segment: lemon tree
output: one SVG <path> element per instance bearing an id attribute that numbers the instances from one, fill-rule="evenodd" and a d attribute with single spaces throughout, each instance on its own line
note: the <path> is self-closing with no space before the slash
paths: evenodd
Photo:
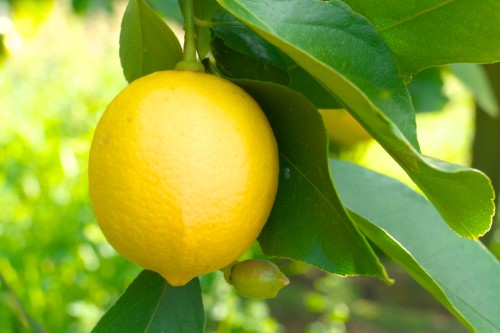
<path id="1" fill-rule="evenodd" d="M 444 1 L 389 1 L 383 1 L 237 0 L 180 0 L 185 35 L 183 48 L 163 18 L 142 0 L 130 0 L 123 18 L 120 40 L 120 60 L 129 85 L 110 104 L 96 128 L 89 161 L 89 188 L 96 219 L 110 243 L 126 258 L 146 268 L 97 324 L 93 332 L 204 332 L 204 314 L 198 275 L 225 269 L 227 279 L 247 297 L 272 298 L 288 281 L 273 264 L 233 263 L 257 240 L 266 256 L 305 263 L 339 276 L 365 275 L 393 284 L 374 249 L 374 244 L 403 268 L 472 332 L 496 332 L 500 330 L 499 304 L 496 295 L 500 294 L 500 264 L 477 240 L 490 230 L 494 213 L 494 190 L 488 178 L 480 171 L 434 159 L 421 153 L 416 133 L 415 108 L 408 87 L 414 75 L 426 68 L 458 62 L 491 63 L 500 61 L 499 29 L 500 4 Z M 425 197 L 395 180 L 330 156 L 326 129 L 331 120 L 337 127 L 345 119 L 366 137 L 376 140 L 410 177 Z M 345 110 L 341 117 L 324 121 L 333 108 Z"/>

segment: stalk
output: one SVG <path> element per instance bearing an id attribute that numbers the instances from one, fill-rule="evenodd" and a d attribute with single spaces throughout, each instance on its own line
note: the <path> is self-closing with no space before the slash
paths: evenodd
<path id="1" fill-rule="evenodd" d="M 196 36 L 194 20 L 194 11 L 193 0 L 182 0 L 182 11 L 184 19 L 184 28 L 185 32 L 184 45 L 183 59 L 176 66 L 176 70 L 197 71 L 204 72 L 204 66 L 198 61 L 196 47 Z"/>

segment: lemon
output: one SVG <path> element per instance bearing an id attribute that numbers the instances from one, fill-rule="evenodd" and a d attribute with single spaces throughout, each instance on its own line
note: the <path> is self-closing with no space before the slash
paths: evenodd
<path id="1" fill-rule="evenodd" d="M 107 107 L 96 128 L 89 157 L 89 192 L 97 221 L 108 241 L 122 256 L 145 268 L 158 272 L 173 286 L 184 285 L 194 277 L 223 268 L 241 256 L 255 241 L 269 216 L 275 197 L 279 172 L 277 144 L 267 119 L 257 103 L 243 90 L 227 80 L 208 74 L 183 71 L 164 71 L 151 74 L 132 82 Z"/>
<path id="2" fill-rule="evenodd" d="M 349 147 L 371 138 L 370 134 L 365 130 L 351 114 L 344 109 L 318 109 L 323 118 L 324 123 L 331 141 L 343 147 Z"/>
<path id="3" fill-rule="evenodd" d="M 245 297 L 253 299 L 268 299 L 275 298 L 280 290 L 284 287 L 289 284 L 289 279 L 282 273 L 277 265 L 269 261 L 261 259 L 251 259 L 241 262 L 234 263 L 223 270 L 225 281 L 234 286 L 238 293 Z"/>

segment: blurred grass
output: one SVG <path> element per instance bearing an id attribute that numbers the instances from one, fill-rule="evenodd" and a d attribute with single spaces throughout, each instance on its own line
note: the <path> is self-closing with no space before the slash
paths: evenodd
<path id="1" fill-rule="evenodd" d="M 94 11 L 85 16 L 73 15 L 66 2 L 57 2 L 41 11 L 28 9 L 13 14 L 14 28 L 5 42 L 9 56 L 2 61 L 0 69 L 0 333 L 23 332 L 89 332 L 107 308 L 109 308 L 141 269 L 123 259 L 107 244 L 94 219 L 87 192 L 87 160 L 93 129 L 106 105 L 125 85 L 118 58 L 118 36 L 123 4 L 116 6 L 116 12 Z M 267 303 L 243 299 L 235 294 L 219 272 L 202 277 L 203 300 L 207 309 L 207 333 L 252 332 L 331 332 L 345 332 L 349 324 L 357 332 L 392 332 L 389 326 L 399 324 L 399 332 L 414 332 L 423 327 L 428 332 L 455 332 L 456 321 L 444 315 L 439 317 L 445 328 L 438 329 L 432 318 L 441 310 L 435 302 L 427 304 L 428 308 L 408 310 L 396 304 L 386 305 L 378 299 L 369 299 L 370 284 L 364 284 L 355 279 L 345 279 L 329 276 L 303 265 L 283 263 L 283 267 L 292 277 L 292 285 L 284 289 L 277 298 Z M 448 143 L 421 136 L 423 151 L 442 158 L 457 146 L 455 139 L 449 140 L 449 132 L 466 130 L 470 132 L 470 113 L 463 113 L 464 128 L 457 129 L 455 108 L 450 107 L 447 118 L 431 121 L 425 131 L 442 132 L 442 124 L 448 124 L 449 130 L 443 134 Z M 356 158 L 391 174 L 392 170 L 386 159 L 380 162 L 363 148 Z M 457 151 L 458 157 L 468 156 L 469 133 Z M 388 286 L 379 285 L 377 291 L 387 292 Z M 409 295 L 415 286 L 404 289 L 403 295 Z"/>
<path id="2" fill-rule="evenodd" d="M 141 269 L 119 256 L 107 243 L 95 221 L 88 197 L 87 178 L 87 160 L 94 127 L 109 101 L 126 85 L 120 66 L 118 54 L 118 39 L 123 3 L 114 14 L 107 11 L 96 11 L 86 16 L 77 16 L 63 3 L 57 3 L 39 18 L 30 18 L 29 13 L 14 13 L 14 30 L 10 31 L 11 39 L 17 42 L 8 44 L 9 55 L 3 62 L 0 69 L 0 327 L 0 333 L 25 332 L 89 332 L 107 308 L 111 306 Z M 279 332 L 278 324 L 270 316 L 266 303 L 240 299 L 224 281 L 220 272 L 203 277 L 204 299 L 207 309 L 208 332 Z"/>
<path id="3" fill-rule="evenodd" d="M 118 58 L 118 37 L 119 17 L 98 12 L 84 19 L 71 15 L 69 10 L 56 5 L 36 30 L 23 28 L 27 17 L 13 23 L 19 32 L 19 43 L 4 62 L 0 72 L 0 212 L 0 272 L 5 279 L 0 294 L 1 299 L 12 299 L 16 294 L 27 312 L 50 332 L 88 332 L 106 307 L 110 306 L 140 269 L 118 256 L 106 242 L 94 220 L 88 198 L 86 173 L 88 152 L 93 128 L 107 103 L 124 85 Z M 8 302 L 0 302 L 0 332 L 26 332 L 31 331 L 19 311 Z"/>

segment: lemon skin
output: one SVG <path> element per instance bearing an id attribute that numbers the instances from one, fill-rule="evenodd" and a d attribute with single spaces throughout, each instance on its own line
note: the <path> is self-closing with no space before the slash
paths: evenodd
<path id="1" fill-rule="evenodd" d="M 256 102 L 242 89 L 230 82 L 212 75 L 183 71 L 164 71 L 151 74 L 130 83 L 107 107 L 96 128 L 89 157 L 89 193 L 98 224 L 111 245 L 127 259 L 145 268 L 158 272 L 173 286 L 184 285 L 193 278 L 225 267 L 243 254 L 257 238 L 268 218 L 276 195 L 279 168 L 277 144 L 268 120 Z"/>

